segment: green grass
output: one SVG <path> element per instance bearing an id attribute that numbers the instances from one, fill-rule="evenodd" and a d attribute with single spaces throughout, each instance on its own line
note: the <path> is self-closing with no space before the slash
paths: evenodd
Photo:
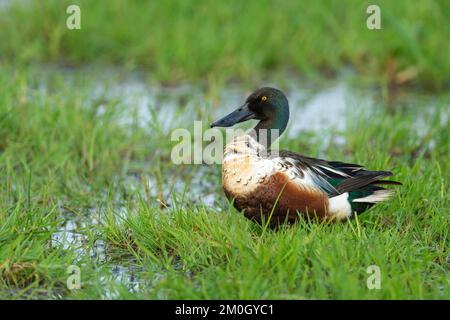
<path id="1" fill-rule="evenodd" d="M 382 30 L 368 30 L 366 26 L 366 9 L 371 1 L 316 1 L 312 2 L 256 0 L 252 1 L 136 1 L 114 0 L 105 4 L 100 1 L 63 1 L 57 0 L 45 1 L 31 0 L 15 2 L 0 11 L 0 29 L 7 31 L 0 34 L 0 59 L 7 63 L 57 63 L 74 66 L 99 62 L 103 64 L 120 65 L 131 69 L 143 67 L 149 69 L 154 77 L 166 82 L 201 79 L 205 82 L 232 80 L 238 78 L 258 83 L 260 78 L 278 71 L 292 70 L 303 75 L 314 77 L 320 74 L 330 75 L 341 72 L 342 68 L 349 65 L 364 79 L 381 83 L 417 83 L 431 89 L 445 89 L 449 86 L 450 63 L 449 28 L 445 28 L 450 12 L 450 3 L 446 1 L 422 1 L 413 4 L 409 1 L 376 1 L 381 8 Z M 81 8 L 81 30 L 70 31 L 66 27 L 66 9 L 69 4 L 79 4 Z"/>
<path id="2" fill-rule="evenodd" d="M 41 68 L 14 68 L 5 66 L 0 74 L 0 270 L 0 298 L 74 298 L 125 298 L 153 299 L 176 298 L 258 299 L 262 298 L 339 299 L 449 299 L 449 174 L 448 95 L 434 97 L 434 106 L 422 111 L 424 100 L 410 100 L 392 110 L 379 103 L 370 117 L 359 111 L 348 116 L 346 129 L 338 134 L 347 139 L 343 147 L 331 142 L 323 146 L 323 136 L 310 132 L 293 139 L 283 138 L 280 146 L 312 156 L 320 154 L 328 158 L 361 163 L 373 169 L 394 170 L 395 178 L 403 183 L 394 198 L 347 223 L 331 224 L 309 224 L 305 222 L 276 231 L 265 229 L 247 220 L 224 201 L 213 207 L 196 204 L 204 195 L 202 190 L 190 192 L 192 179 L 186 178 L 186 193 L 176 189 L 163 200 L 172 204 L 167 208 L 157 201 L 162 189 L 173 184 L 174 178 L 195 173 L 200 166 L 175 166 L 169 161 L 170 151 L 169 137 L 154 123 L 139 127 L 137 114 L 129 124 L 121 121 L 125 113 L 133 114 L 133 107 L 111 96 L 107 87 L 95 100 L 90 97 L 95 88 L 95 78 L 80 75 L 67 79 L 58 72 L 44 77 Z M 85 241 L 64 247 L 51 239 L 66 221 L 77 221 L 75 230 Z M 381 290 L 368 290 L 366 268 L 371 265 L 379 265 L 382 277 Z M 81 290 L 67 290 L 67 267 L 73 264 L 81 268 Z M 206 93 L 207 98 L 191 116 L 205 115 L 217 99 L 216 93 Z M 203 179 L 212 181 L 215 189 L 220 190 L 219 167 L 215 166 Z M 131 279 L 115 279 L 117 265 L 125 268 Z M 128 182 L 131 176 L 138 177 L 132 189 Z M 417 134 L 422 120 L 424 135 Z M 184 111 L 184 102 L 180 102 L 180 113 Z M 135 291 L 130 283 L 140 285 Z M 150 176 L 152 184 L 145 183 Z M 104 243 L 105 251 L 98 249 Z"/>
<path id="3" fill-rule="evenodd" d="M 450 29 L 445 27 L 450 11 L 449 1 L 381 1 L 382 31 L 370 31 L 366 27 L 368 1 L 275 2 L 271 1 L 109 1 L 107 5 L 98 1 L 77 1 L 82 11 L 82 30 L 70 31 L 65 28 L 66 7 L 74 1 L 29 1 L 15 1 L 0 10 L 0 60 L 0 299 L 80 299 L 109 298 L 164 299 L 168 298 L 317 299 L 449 299 L 449 200 L 450 154 L 448 89 L 450 68 Z M 193 91 L 178 96 L 169 129 L 179 126 L 191 129 L 193 120 L 204 120 L 204 127 L 213 120 L 211 109 L 227 103 L 222 91 L 229 80 L 247 92 L 269 79 L 283 89 L 298 76 L 320 82 L 320 76 L 339 75 L 348 65 L 357 72 L 352 82 L 382 88 L 370 113 L 364 113 L 364 98 L 348 109 L 346 130 L 330 134 L 345 138 L 345 144 L 323 138 L 331 133 L 304 132 L 292 139 L 283 136 L 280 147 L 308 155 L 365 164 L 370 169 L 392 170 L 403 184 L 391 201 L 379 205 L 348 223 L 322 224 L 302 222 L 273 232 L 249 221 L 228 204 L 220 188 L 220 166 L 174 165 L 170 160 L 170 135 L 159 120 L 168 120 L 168 113 L 164 90 L 149 108 L 151 117 L 144 125 L 136 103 L 116 94 L 118 82 L 127 81 L 129 70 L 137 70 L 150 80 L 146 85 L 159 91 L 162 83 L 188 82 L 205 96 L 200 100 Z M 398 85 L 413 84 L 420 88 L 444 90 L 430 99 L 415 94 L 403 100 Z M 366 286 L 369 265 L 377 265 L 381 271 L 381 290 L 369 290 Z M 81 271 L 81 290 L 67 289 L 68 267 L 75 264 Z M 58 69 L 55 65 L 83 68 L 74 72 Z M 216 195 L 215 205 L 205 204 L 208 195 Z M 69 236 L 74 242 L 63 241 L 60 235 Z M 114 72 L 104 66 L 121 66 Z"/>

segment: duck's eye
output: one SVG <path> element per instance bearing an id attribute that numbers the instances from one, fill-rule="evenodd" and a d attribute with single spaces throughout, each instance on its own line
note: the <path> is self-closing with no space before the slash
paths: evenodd
<path id="1" fill-rule="evenodd" d="M 246 147 L 249 148 L 250 148 L 250 143 L 248 142 L 246 142 Z"/>
<path id="2" fill-rule="evenodd" d="M 268 101 L 266 100 L 268 99 L 267 96 L 262 96 L 261 99 L 262 102 Z"/>

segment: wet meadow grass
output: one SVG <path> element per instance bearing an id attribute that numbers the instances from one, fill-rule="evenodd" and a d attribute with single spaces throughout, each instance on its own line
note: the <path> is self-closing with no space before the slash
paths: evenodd
<path id="1" fill-rule="evenodd" d="M 366 299 L 449 299 L 449 210 L 450 147 L 449 120 L 450 28 L 445 28 L 450 12 L 449 1 L 380 1 L 383 29 L 375 31 L 366 29 L 368 1 L 156 1 L 76 1 L 82 9 L 81 31 L 66 29 L 66 7 L 75 1 L 58 0 L 7 1 L 0 8 L 0 213 L 0 299 Z M 364 164 L 371 169 L 391 170 L 402 184 L 391 201 L 377 206 L 347 223 L 325 224 L 302 222 L 273 231 L 248 221 L 228 204 L 220 186 L 220 165 L 174 165 L 171 160 L 170 130 L 202 120 L 206 129 L 218 108 L 235 102 L 227 87 L 239 87 L 239 98 L 266 82 L 292 92 L 292 78 L 299 78 L 299 89 L 351 73 L 350 88 L 364 87 L 377 97 L 368 109 L 364 97 L 348 107 L 346 114 L 331 113 L 335 97 L 328 100 L 331 116 L 341 118 L 346 126 L 315 131 L 303 127 L 298 133 L 281 137 L 280 147 L 311 156 Z M 136 100 L 121 99 L 145 94 L 118 90 L 116 84 L 127 86 L 127 75 L 136 71 L 145 76 L 144 90 L 158 88 L 170 97 L 179 85 L 186 91 L 170 108 L 163 100 L 145 100 L 145 118 Z M 381 272 L 381 290 L 367 289 L 367 267 L 377 265 Z M 80 290 L 68 289 L 68 266 L 80 267 Z M 201 93 L 201 99 L 189 90 L 193 88 Z M 290 109 L 304 106 L 293 102 Z"/>
<path id="2" fill-rule="evenodd" d="M 162 197 L 157 188 L 171 185 L 171 177 L 184 171 L 193 172 L 206 165 L 176 167 L 170 160 L 170 145 L 152 144 L 156 141 L 168 140 L 168 135 L 149 126 L 139 126 L 136 121 L 123 122 L 124 113 L 131 111 L 118 100 L 108 98 L 108 90 L 94 100 L 90 96 L 93 86 L 89 78 L 66 80 L 55 74 L 44 81 L 39 72 L 18 71 L 12 68 L 0 76 L 0 129 L 0 297 L 5 298 L 156 298 L 236 298 L 248 299 L 273 298 L 326 299 L 392 298 L 397 299 L 448 298 L 449 199 L 447 195 L 449 176 L 448 96 L 437 98 L 432 112 L 420 112 L 419 101 L 411 101 L 392 114 L 381 103 L 370 115 L 350 114 L 346 117 L 347 129 L 333 133 L 346 139 L 344 145 L 331 141 L 320 147 L 323 138 L 319 133 L 307 132 L 293 139 L 282 138 L 281 147 L 310 155 L 324 154 L 330 158 L 365 164 L 370 168 L 391 169 L 402 184 L 392 201 L 379 205 L 348 223 L 324 224 L 302 222 L 273 231 L 248 221 L 225 201 L 220 189 L 220 166 L 212 165 L 201 180 L 210 179 L 219 198 L 212 206 L 203 203 L 205 190 L 189 192 L 191 180 L 185 179 L 183 189 L 172 189 Z M 369 290 L 366 285 L 369 265 L 379 265 L 382 277 L 381 290 Z M 81 268 L 81 290 L 67 289 L 67 268 L 72 264 Z M 79 241 L 68 241 L 55 236 L 62 230 L 74 233 Z M 62 228 L 70 219 L 76 227 L 68 231 Z M 131 176 L 135 180 L 133 187 L 127 182 Z M 201 110 L 211 105 L 206 101 Z"/>

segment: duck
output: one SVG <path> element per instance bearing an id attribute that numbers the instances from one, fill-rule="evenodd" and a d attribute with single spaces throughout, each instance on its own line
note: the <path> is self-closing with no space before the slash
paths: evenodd
<path id="1" fill-rule="evenodd" d="M 290 151 L 271 148 L 272 144 L 285 132 L 289 119 L 289 104 L 285 94 L 281 90 L 270 87 L 264 87 L 256 90 L 248 96 L 243 105 L 224 117 L 212 123 L 210 127 L 231 127 L 236 124 L 250 120 L 258 120 L 255 127 L 235 137 L 225 146 L 222 159 L 222 184 L 225 195 L 235 208 L 250 220 L 273 227 L 286 223 L 294 223 L 302 219 L 310 221 L 345 221 L 365 211 L 374 205 L 387 200 L 393 196 L 395 190 L 386 188 L 387 185 L 402 185 L 399 181 L 383 180 L 393 175 L 391 171 L 377 171 L 367 170 L 361 165 L 337 161 L 330 161 L 306 156 Z"/>

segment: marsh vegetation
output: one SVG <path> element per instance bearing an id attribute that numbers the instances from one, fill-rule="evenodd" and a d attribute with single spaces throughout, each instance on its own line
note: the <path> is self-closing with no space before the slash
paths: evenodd
<path id="1" fill-rule="evenodd" d="M 20 1 L 0 6 L 0 34 L 0 299 L 33 299 L 132 298 L 143 299 L 387 299 L 449 299 L 449 232 L 450 96 L 448 92 L 450 67 L 449 28 L 443 28 L 450 13 L 448 1 L 423 1 L 413 6 L 408 1 L 382 2 L 383 30 L 374 33 L 365 28 L 365 2 L 321 1 L 307 4 L 269 1 L 195 1 L 112 1 L 79 1 L 82 12 L 82 30 L 72 31 L 65 29 L 67 1 Z M 390 169 L 403 184 L 391 201 L 379 205 L 348 223 L 331 224 L 302 222 L 273 231 L 248 221 L 227 203 L 220 186 L 220 165 L 174 165 L 170 160 L 170 131 L 182 127 L 192 131 L 193 120 L 202 120 L 206 128 L 216 116 L 234 108 L 255 86 L 273 85 L 286 91 L 291 102 L 292 120 L 279 146 L 307 155 L 364 164 L 371 169 Z M 382 273 L 381 290 L 369 290 L 366 285 L 369 265 L 378 265 Z M 81 271 L 81 289 L 67 289 L 68 267 L 75 264 Z"/>

